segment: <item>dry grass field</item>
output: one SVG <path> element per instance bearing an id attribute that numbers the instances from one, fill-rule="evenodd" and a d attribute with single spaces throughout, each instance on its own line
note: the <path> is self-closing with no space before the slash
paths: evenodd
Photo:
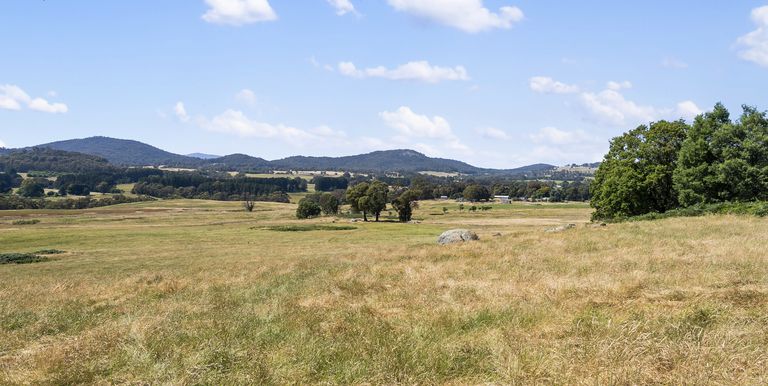
<path id="1" fill-rule="evenodd" d="M 768 384 L 768 220 L 748 217 L 719 216 L 588 226 L 590 209 L 582 204 L 507 205 L 476 213 L 458 212 L 455 203 L 424 202 L 415 215 L 421 224 L 351 223 L 344 219 L 294 220 L 294 204 L 258 203 L 254 213 L 245 213 L 238 203 L 180 200 L 122 205 L 81 211 L 0 211 L 0 253 L 57 249 L 65 252 L 44 263 L 0 265 L 0 384 L 67 384 L 88 383 L 173 384 L 325 383 L 420 384 Z M 464 226 L 480 233 L 481 241 L 440 247 L 434 242 L 441 231 Z M 271 226 L 321 224 L 328 226 L 308 231 L 281 231 Z M 557 233 L 546 233 L 547 228 L 574 222 L 578 227 Z M 18 219 L 39 219 L 37 224 L 13 225 Z"/>

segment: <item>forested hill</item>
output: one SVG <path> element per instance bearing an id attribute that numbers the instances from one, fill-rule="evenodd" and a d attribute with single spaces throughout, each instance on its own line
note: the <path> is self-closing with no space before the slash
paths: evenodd
<path id="1" fill-rule="evenodd" d="M 15 150 L 6 154 L 0 153 L 0 171 L 11 170 L 19 172 L 41 171 L 58 172 L 89 172 L 110 170 L 113 168 L 108 161 L 101 157 L 81 153 L 69 152 L 47 148 L 33 148 L 27 149 Z"/>
<path id="2" fill-rule="evenodd" d="M 401 149 L 397 150 L 377 151 L 365 154 L 340 157 L 315 157 L 295 156 L 273 161 L 272 164 L 275 168 L 283 170 L 341 170 L 355 172 L 376 171 L 380 172 L 389 171 L 414 172 L 421 171 L 454 172 L 472 174 L 486 170 L 459 161 L 439 158 L 431 158 L 414 150 Z"/>
<path id="3" fill-rule="evenodd" d="M 140 166 L 153 165 L 195 166 L 203 161 L 199 159 L 171 153 L 138 141 L 111 138 L 107 137 L 88 137 L 90 138 L 68 140 L 49 143 L 36 146 L 41 147 L 100 156 L 106 159 L 111 163 L 118 165 Z"/>
<path id="4" fill-rule="evenodd" d="M 517 175 L 542 176 L 555 169 L 553 165 L 537 164 L 507 170 L 481 168 L 456 160 L 429 157 L 413 150 L 404 149 L 380 151 L 357 155 L 338 157 L 319 157 L 297 156 L 271 161 L 243 154 L 235 154 L 214 158 L 181 155 L 169 152 L 138 141 L 103 137 L 82 138 L 42 144 L 35 147 L 87 154 L 105 158 L 112 164 L 118 166 L 158 166 L 162 165 L 180 167 L 199 168 L 222 171 L 265 172 L 276 170 L 294 170 L 317 171 L 325 170 L 367 173 L 376 173 L 397 172 L 410 173 L 427 171 L 476 175 Z"/>

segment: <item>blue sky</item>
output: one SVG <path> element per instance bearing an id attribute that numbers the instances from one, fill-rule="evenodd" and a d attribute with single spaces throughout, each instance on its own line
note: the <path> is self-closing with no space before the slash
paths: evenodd
<path id="1" fill-rule="evenodd" d="M 459 159 L 480 166 L 506 168 L 537 162 L 560 164 L 599 161 L 611 138 L 641 123 L 661 119 L 689 118 L 721 101 L 735 114 L 744 103 L 768 109 L 768 8 L 765 2 L 638 1 L 632 2 L 581 1 L 399 0 L 166 0 L 162 1 L 8 0 L 0 5 L 2 56 L 0 63 L 0 143 L 12 148 L 58 140 L 100 135 L 139 140 L 178 153 L 202 152 L 220 154 L 240 152 L 271 159 L 292 155 L 346 155 L 391 148 L 411 148 L 430 155 Z"/>

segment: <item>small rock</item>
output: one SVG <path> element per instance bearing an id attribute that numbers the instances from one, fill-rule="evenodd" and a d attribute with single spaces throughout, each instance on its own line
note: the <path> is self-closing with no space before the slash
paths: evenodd
<path id="1" fill-rule="evenodd" d="M 438 244 L 445 245 L 455 243 L 459 243 L 474 240 L 479 240 L 478 236 L 475 232 L 465 229 L 453 229 L 455 230 L 450 230 L 443 233 L 438 237 Z"/>
<path id="2" fill-rule="evenodd" d="M 420 224 L 421 222 L 417 220 L 412 220 L 407 223 L 411 224 Z"/>
<path id="3" fill-rule="evenodd" d="M 562 232 L 569 229 L 576 227 L 576 225 L 574 224 L 565 224 L 567 225 L 563 225 L 552 228 L 546 230 L 547 233 L 553 233 Z"/>

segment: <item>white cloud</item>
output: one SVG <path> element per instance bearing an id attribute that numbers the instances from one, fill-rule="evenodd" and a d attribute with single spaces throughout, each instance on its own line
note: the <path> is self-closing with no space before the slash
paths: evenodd
<path id="1" fill-rule="evenodd" d="M 752 22 L 757 25 L 757 29 L 737 39 L 737 44 L 745 48 L 738 53 L 742 59 L 754 62 L 763 67 L 768 67 L 768 6 L 762 6 L 752 10 L 751 15 Z"/>
<path id="2" fill-rule="evenodd" d="M 689 100 L 690 101 L 684 101 L 677 104 L 677 108 L 674 112 L 675 116 L 671 117 L 673 119 L 679 118 L 683 118 L 690 121 L 697 116 L 704 112 L 693 102 Z"/>
<path id="3" fill-rule="evenodd" d="M 64 113 L 68 112 L 68 105 L 61 103 L 51 103 L 45 99 L 41 98 L 33 98 L 22 89 L 15 85 L 9 85 L 0 85 L 0 109 L 15 110 L 21 110 L 25 104 L 31 110 L 49 113 Z"/>
<path id="4" fill-rule="evenodd" d="M 35 98 L 29 102 L 28 107 L 32 110 L 43 112 L 52 113 L 64 113 L 68 112 L 68 106 L 64 104 L 60 103 L 50 103 L 42 98 Z"/>
<path id="5" fill-rule="evenodd" d="M 580 95 L 582 104 L 594 120 L 600 123 L 617 126 L 629 126 L 663 119 L 674 120 L 682 118 L 689 120 L 701 113 L 701 109 L 692 101 L 684 101 L 677 104 L 675 108 L 658 108 L 648 105 L 642 105 L 627 99 L 618 90 L 609 88 L 598 93 L 586 92 Z"/>
<path id="6" fill-rule="evenodd" d="M 476 33 L 496 28 L 508 29 L 524 19 L 524 14 L 519 8 L 512 6 L 502 6 L 496 14 L 483 6 L 483 0 L 388 0 L 389 5 L 398 11 L 403 12 L 438 23 L 462 30 L 469 33 Z"/>
<path id="7" fill-rule="evenodd" d="M 255 94 L 252 90 L 248 89 L 243 89 L 235 95 L 235 99 L 239 102 L 248 106 L 252 107 L 257 104 L 257 98 Z"/>
<path id="8" fill-rule="evenodd" d="M 606 87 L 610 90 L 618 91 L 624 89 L 628 89 L 632 88 L 632 83 L 628 81 L 619 82 L 613 81 L 609 81 Z"/>
<path id="9" fill-rule="evenodd" d="M 386 124 L 400 132 L 404 136 L 409 137 L 443 139 L 453 139 L 454 135 L 450 126 L 446 119 L 439 116 L 435 116 L 431 118 L 425 115 L 420 115 L 415 113 L 408 107 L 403 106 L 393 112 L 384 111 L 379 114 Z"/>
<path id="10" fill-rule="evenodd" d="M 481 128 L 476 130 L 480 135 L 484 137 L 489 139 L 500 140 L 509 140 L 513 138 L 506 132 L 504 130 L 492 127 L 487 127 L 485 128 Z"/>
<path id="11" fill-rule="evenodd" d="M 350 0 L 326 0 L 330 5 L 335 8 L 337 15 L 342 16 L 348 13 L 358 14 L 354 6 Z"/>
<path id="12" fill-rule="evenodd" d="M 236 110 L 229 109 L 209 120 L 204 118 L 198 120 L 201 126 L 210 131 L 237 135 L 243 137 L 252 137 L 274 139 L 281 139 L 293 143 L 310 140 L 314 137 L 309 133 L 303 130 L 281 124 L 276 125 L 252 120 L 246 116 L 243 112 Z"/>
<path id="13" fill-rule="evenodd" d="M 438 83 L 442 81 L 462 81 L 469 80 L 466 69 L 462 66 L 448 67 L 433 66 L 428 61 L 414 61 L 399 66 L 393 69 L 389 69 L 382 66 L 363 69 L 358 69 L 352 62 L 340 62 L 338 65 L 338 71 L 343 75 L 358 78 L 382 78 L 392 80 L 409 80 L 420 81 L 428 83 Z"/>
<path id="14" fill-rule="evenodd" d="M 1 139 L 0 142 L 0 148 L 7 148 L 7 146 Z"/>
<path id="15" fill-rule="evenodd" d="M 578 86 L 566 84 L 555 80 L 550 77 L 536 76 L 529 79 L 529 86 L 531 90 L 538 93 L 551 94 L 567 94 L 579 92 Z"/>
<path id="16" fill-rule="evenodd" d="M 458 152 L 466 155 L 473 152 L 456 136 L 447 120 L 440 116 L 430 116 L 417 114 L 408 107 L 403 106 L 392 112 L 384 111 L 379 114 L 386 125 L 396 130 L 400 134 L 391 139 L 396 143 L 411 147 L 418 146 L 425 150 L 430 146 L 428 154 L 437 155 L 442 154 L 435 145 L 451 152 Z M 431 140 L 436 144 L 426 144 L 422 142 L 413 143 L 415 139 L 427 139 Z"/>
<path id="17" fill-rule="evenodd" d="M 201 18 L 207 22 L 217 24 L 223 24 L 235 26 L 259 22 L 276 20 L 277 16 L 267 0 L 205 0 L 210 8 Z"/>
<path id="18" fill-rule="evenodd" d="M 174 112 L 180 121 L 185 122 L 189 122 L 190 118 L 183 103 L 183 102 L 180 101 L 175 104 L 174 108 Z"/>
<path id="19" fill-rule="evenodd" d="M 689 67 L 689 65 L 685 62 L 679 59 L 671 57 L 667 57 L 662 60 L 661 65 L 663 67 L 671 69 L 685 69 Z"/>

